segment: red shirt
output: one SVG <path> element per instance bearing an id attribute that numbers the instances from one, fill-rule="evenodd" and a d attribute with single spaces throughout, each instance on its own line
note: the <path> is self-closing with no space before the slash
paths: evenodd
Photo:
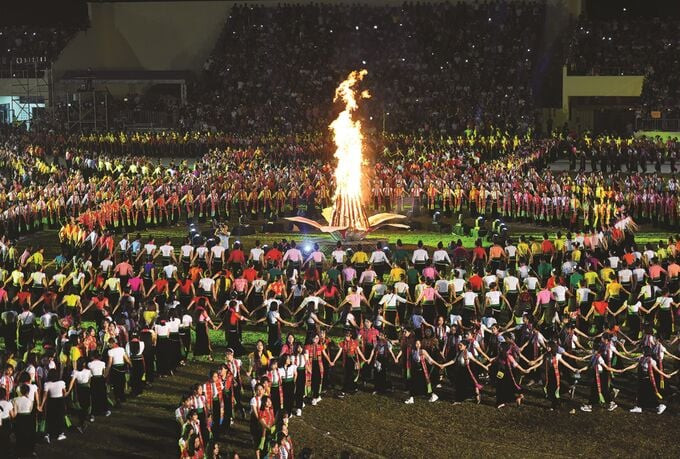
<path id="1" fill-rule="evenodd" d="M 250 283 L 252 283 L 257 277 L 257 270 L 256 270 L 252 267 L 247 267 L 243 272 L 243 277 Z"/>
<path id="2" fill-rule="evenodd" d="M 283 256 L 282 252 L 276 248 L 272 248 L 264 256 L 265 260 L 277 261 L 281 261 Z"/>
<path id="3" fill-rule="evenodd" d="M 244 264 L 245 262 L 245 256 L 243 251 L 239 249 L 236 249 L 231 251 L 227 260 L 227 263 L 235 263 Z"/>
<path id="4" fill-rule="evenodd" d="M 478 246 L 473 249 L 473 255 L 476 255 L 477 259 L 485 259 L 486 257 L 486 252 L 484 248 Z"/>
<path id="5" fill-rule="evenodd" d="M 483 283 L 483 281 L 482 277 L 476 274 L 472 276 L 471 276 L 468 281 L 472 290 L 476 292 L 481 291 Z"/>
<path id="6" fill-rule="evenodd" d="M 546 254 L 550 254 L 554 253 L 555 249 L 553 242 L 549 240 L 544 240 L 541 244 L 541 248 L 543 253 Z"/>

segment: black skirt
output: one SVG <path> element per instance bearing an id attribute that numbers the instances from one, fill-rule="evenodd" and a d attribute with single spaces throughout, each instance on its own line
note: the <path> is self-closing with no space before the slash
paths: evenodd
<path id="1" fill-rule="evenodd" d="M 34 413 L 27 413 L 25 414 L 18 414 L 15 419 L 14 430 L 16 438 L 16 448 L 19 456 L 27 456 L 32 454 L 34 450 L 36 439 L 35 432 L 36 434 L 36 418 Z"/>
<path id="2" fill-rule="evenodd" d="M 207 323 L 198 321 L 196 325 L 196 342 L 194 350 L 194 356 L 198 356 L 211 355 L 211 350 L 209 338 L 208 333 Z"/>
<path id="3" fill-rule="evenodd" d="M 505 365 L 498 367 L 497 373 L 496 402 L 497 406 L 503 404 L 511 403 L 515 402 L 520 391 L 515 384 L 511 368 L 510 368 Z M 500 377 L 499 372 L 502 373 L 502 377 Z"/>
<path id="4" fill-rule="evenodd" d="M 455 401 L 461 402 L 476 397 L 476 392 L 475 383 L 473 380 L 467 367 L 462 365 L 456 364 L 453 369 L 455 393 Z"/>
<path id="5" fill-rule="evenodd" d="M 295 399 L 296 385 L 294 380 L 288 381 L 283 381 L 283 407 L 284 413 L 291 414 L 293 409 Z"/>
<path id="6" fill-rule="evenodd" d="M 157 342 L 156 349 L 156 360 L 157 364 L 156 366 L 158 374 L 165 375 L 169 374 L 171 370 L 171 345 L 170 341 L 168 337 L 159 337 Z"/>
<path id="7" fill-rule="evenodd" d="M 47 406 L 46 419 L 47 427 L 47 433 L 54 436 L 57 436 L 61 434 L 65 431 L 65 400 L 62 396 L 58 398 L 47 398 Z"/>
<path id="8" fill-rule="evenodd" d="M 104 414 L 108 409 L 107 388 L 105 380 L 102 376 L 93 376 L 90 381 L 90 386 L 92 405 L 92 414 L 97 415 Z"/>

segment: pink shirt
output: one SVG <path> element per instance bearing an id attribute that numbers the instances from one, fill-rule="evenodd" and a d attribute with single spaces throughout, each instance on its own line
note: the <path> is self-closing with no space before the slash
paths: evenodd
<path id="1" fill-rule="evenodd" d="M 435 295 L 435 289 L 432 287 L 428 286 L 423 290 L 422 295 L 422 299 L 426 301 L 434 301 Z"/>
<path id="2" fill-rule="evenodd" d="M 142 283 L 142 279 L 139 277 L 133 277 L 128 280 L 128 285 L 130 286 L 131 290 L 135 292 L 139 290 Z"/>
<path id="3" fill-rule="evenodd" d="M 248 285 L 248 281 L 244 278 L 237 278 L 234 282 L 233 284 L 234 288 L 237 292 L 242 292 L 246 290 Z"/>
<path id="4" fill-rule="evenodd" d="M 429 267 L 424 268 L 422 272 L 423 276 L 430 279 L 434 279 L 436 277 L 437 273 L 436 269 L 431 266 L 427 266 Z"/>
<path id="5" fill-rule="evenodd" d="M 548 290 L 542 290 L 537 293 L 537 300 L 539 304 L 545 304 L 549 303 L 552 297 L 552 292 Z"/>

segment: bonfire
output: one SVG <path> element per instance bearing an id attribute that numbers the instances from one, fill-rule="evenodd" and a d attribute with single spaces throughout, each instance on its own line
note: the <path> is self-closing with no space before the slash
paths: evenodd
<path id="1" fill-rule="evenodd" d="M 333 206 L 323 210 L 322 214 L 327 222 L 326 226 L 305 217 L 288 217 L 290 221 L 307 224 L 333 236 L 337 240 L 361 240 L 369 233 L 385 226 L 408 228 L 407 224 L 391 223 L 394 219 L 405 219 L 404 215 L 389 213 L 381 213 L 368 217 L 363 203 L 362 180 L 363 150 L 363 138 L 360 120 L 354 119 L 353 114 L 358 108 L 358 99 L 365 99 L 371 97 L 368 91 L 358 92 L 356 87 L 367 74 L 366 70 L 352 71 L 347 78 L 336 88 L 334 102 L 339 100 L 344 103 L 344 109 L 329 126 L 336 146 L 335 156 L 338 162 L 334 173 L 336 185 Z"/>

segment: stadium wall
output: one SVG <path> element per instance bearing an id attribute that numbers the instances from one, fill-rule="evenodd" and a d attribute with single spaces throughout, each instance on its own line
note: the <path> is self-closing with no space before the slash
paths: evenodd
<path id="1" fill-rule="evenodd" d="M 562 124 L 566 121 L 570 127 L 581 129 L 592 129 L 594 122 L 593 109 L 588 107 L 573 107 L 570 103 L 570 97 L 639 97 L 641 94 L 644 76 L 568 76 L 566 66 L 563 67 L 562 103 L 561 110 L 551 112 L 552 118 Z"/>
<path id="2" fill-rule="evenodd" d="M 24 97 L 28 96 L 33 97 L 42 97 L 47 101 L 49 97 L 49 87 L 44 80 L 37 78 L 24 78 L 20 79 L 8 78 L 0 78 L 0 96 L 13 96 Z"/>
<path id="3" fill-rule="evenodd" d="M 178 1 L 142 3 L 89 3 L 90 27 L 73 38 L 61 54 L 54 66 L 55 78 L 61 76 L 65 71 L 90 69 L 106 70 L 199 70 L 212 50 L 227 18 L 233 2 L 209 1 Z"/>

